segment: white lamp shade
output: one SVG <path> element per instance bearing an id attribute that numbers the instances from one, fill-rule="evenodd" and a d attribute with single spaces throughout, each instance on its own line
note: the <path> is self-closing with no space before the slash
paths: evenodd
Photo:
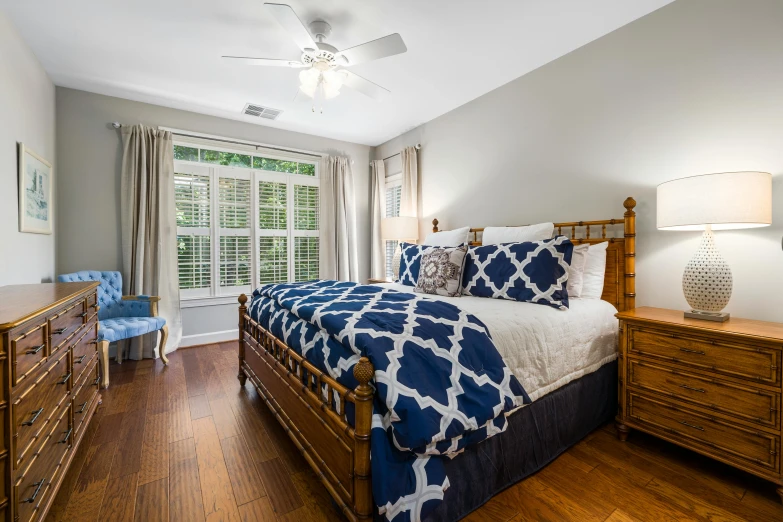
<path id="1" fill-rule="evenodd" d="M 384 240 L 411 241 L 416 241 L 418 238 L 418 219 L 414 217 L 404 217 L 395 217 L 383 218 L 381 221 L 381 235 Z"/>
<path id="2" fill-rule="evenodd" d="M 772 207 L 772 174 L 760 172 L 733 172 L 701 175 L 670 181 L 657 186 L 657 228 L 669 230 L 703 230 L 707 224 L 716 230 L 751 228 L 771 225 Z"/>

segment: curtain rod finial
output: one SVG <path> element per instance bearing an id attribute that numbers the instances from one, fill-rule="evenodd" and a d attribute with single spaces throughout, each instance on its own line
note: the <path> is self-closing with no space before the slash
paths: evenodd
<path id="1" fill-rule="evenodd" d="M 122 127 L 122 123 L 121 125 L 120 123 L 115 121 L 116 122 L 111 122 L 111 126 L 115 129 L 118 129 Z"/>

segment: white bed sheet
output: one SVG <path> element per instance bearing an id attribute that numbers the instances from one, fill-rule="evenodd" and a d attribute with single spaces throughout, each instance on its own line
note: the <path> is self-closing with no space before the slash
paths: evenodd
<path id="1" fill-rule="evenodd" d="M 618 337 L 618 321 L 614 316 L 617 311 L 609 302 L 595 299 L 570 299 L 568 310 L 560 310 L 544 305 L 497 299 L 466 296 L 451 298 L 434 295 L 416 294 L 423 297 L 446 301 L 475 316 L 487 326 L 498 350 L 513 374 L 517 377 L 530 397 L 534 401 L 576 379 L 593 372 L 617 357 Z M 414 293 L 412 287 L 394 283 L 382 283 L 381 286 L 408 293 Z"/>

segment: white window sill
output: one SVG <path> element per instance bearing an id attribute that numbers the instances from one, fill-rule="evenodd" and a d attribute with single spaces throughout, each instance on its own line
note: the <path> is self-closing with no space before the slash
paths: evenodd
<path id="1" fill-rule="evenodd" d="M 180 298 L 180 305 L 181 309 L 212 306 L 232 304 L 237 306 L 239 306 L 238 300 L 239 294 L 231 296 L 208 296 L 202 297 Z M 248 295 L 248 300 L 250 299 L 250 295 Z"/>

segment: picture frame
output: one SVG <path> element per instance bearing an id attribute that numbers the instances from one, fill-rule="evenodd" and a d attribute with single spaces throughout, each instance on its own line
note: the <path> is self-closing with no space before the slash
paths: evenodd
<path id="1" fill-rule="evenodd" d="M 52 164 L 20 142 L 18 148 L 19 228 L 20 232 L 43 234 L 53 234 L 53 169 Z"/>

